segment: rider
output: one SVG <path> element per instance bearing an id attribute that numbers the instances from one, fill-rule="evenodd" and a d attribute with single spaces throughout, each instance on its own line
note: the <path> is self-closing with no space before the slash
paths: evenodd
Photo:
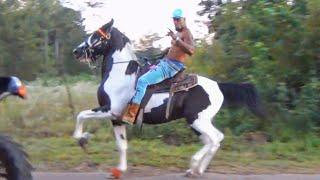
<path id="1" fill-rule="evenodd" d="M 135 122 L 136 116 L 139 110 L 140 104 L 148 86 L 159 83 L 166 79 L 171 78 L 184 68 L 184 63 L 187 55 L 191 56 L 194 52 L 195 47 L 192 34 L 188 28 L 187 29 L 185 18 L 181 9 L 176 9 L 173 13 L 173 21 L 177 34 L 170 30 L 167 35 L 172 37 L 171 43 L 171 47 L 168 52 L 168 53 L 164 58 L 160 60 L 159 64 L 154 68 L 150 70 L 139 78 L 137 82 L 136 91 L 135 95 L 133 96 L 132 100 L 122 118 L 122 121 L 132 125 Z"/>

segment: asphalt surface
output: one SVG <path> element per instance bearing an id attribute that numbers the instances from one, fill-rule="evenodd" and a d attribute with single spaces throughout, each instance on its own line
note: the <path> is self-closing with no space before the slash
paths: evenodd
<path id="1" fill-rule="evenodd" d="M 207 173 L 201 177 L 196 177 L 190 178 L 184 177 L 182 173 L 174 173 L 172 174 L 166 174 L 154 176 L 147 176 L 145 177 L 140 175 L 138 176 L 132 177 L 124 175 L 121 179 L 144 180 L 188 180 L 192 179 L 219 180 L 320 180 L 320 174 L 313 175 L 303 174 L 276 174 L 272 175 L 268 174 L 254 175 L 246 175 L 224 174 Z M 110 179 L 110 174 L 106 173 L 58 173 L 38 172 L 33 173 L 34 180 L 103 180 Z"/>

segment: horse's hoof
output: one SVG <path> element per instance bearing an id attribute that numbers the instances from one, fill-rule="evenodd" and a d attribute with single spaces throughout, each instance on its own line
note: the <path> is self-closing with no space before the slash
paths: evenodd
<path id="1" fill-rule="evenodd" d="M 83 137 L 82 137 L 78 140 L 78 144 L 86 153 L 87 151 L 86 145 L 88 144 L 88 139 Z"/>
<path id="2" fill-rule="evenodd" d="M 118 168 L 113 168 L 109 171 L 111 171 L 111 176 L 115 179 L 120 179 L 120 178 L 122 175 L 121 169 L 120 171 Z"/>
<path id="3" fill-rule="evenodd" d="M 193 172 L 191 169 L 188 169 L 185 174 L 185 177 L 192 177 L 194 173 Z"/>
<path id="4" fill-rule="evenodd" d="M 199 174 L 194 172 L 192 169 L 188 169 L 185 174 L 184 176 L 189 178 L 193 178 L 198 176 Z"/>

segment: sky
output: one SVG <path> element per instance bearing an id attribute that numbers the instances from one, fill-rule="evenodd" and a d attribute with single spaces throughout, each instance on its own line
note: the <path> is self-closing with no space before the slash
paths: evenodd
<path id="1" fill-rule="evenodd" d="M 170 38 L 165 36 L 168 31 L 168 28 L 174 30 L 172 19 L 172 12 L 177 8 L 181 8 L 186 16 L 187 25 L 193 34 L 195 38 L 204 38 L 208 33 L 208 29 L 204 22 L 209 20 L 205 17 L 198 16 L 196 12 L 202 9 L 198 4 L 201 0 L 59 0 L 64 6 L 81 12 L 82 17 L 86 19 L 84 22 L 86 31 L 89 33 L 97 29 L 114 18 L 114 27 L 116 27 L 122 32 L 127 35 L 129 39 L 137 41 L 145 35 L 149 34 L 158 33 L 160 37 L 164 37 L 164 38 L 153 46 L 167 46 L 166 44 L 170 43 Z M 86 2 L 92 3 L 99 2 L 103 3 L 102 7 L 96 8 L 92 8 L 88 7 Z"/>

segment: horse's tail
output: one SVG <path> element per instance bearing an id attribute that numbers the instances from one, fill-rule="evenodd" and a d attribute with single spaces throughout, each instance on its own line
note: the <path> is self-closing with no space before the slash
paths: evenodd
<path id="1" fill-rule="evenodd" d="M 262 106 L 260 98 L 254 85 L 249 83 L 243 83 L 239 84 L 233 83 L 218 83 L 219 87 L 222 92 L 224 96 L 224 101 L 223 105 L 226 106 L 230 107 L 239 106 L 246 106 L 252 113 L 261 118 L 266 118 L 266 114 L 264 109 Z"/>

